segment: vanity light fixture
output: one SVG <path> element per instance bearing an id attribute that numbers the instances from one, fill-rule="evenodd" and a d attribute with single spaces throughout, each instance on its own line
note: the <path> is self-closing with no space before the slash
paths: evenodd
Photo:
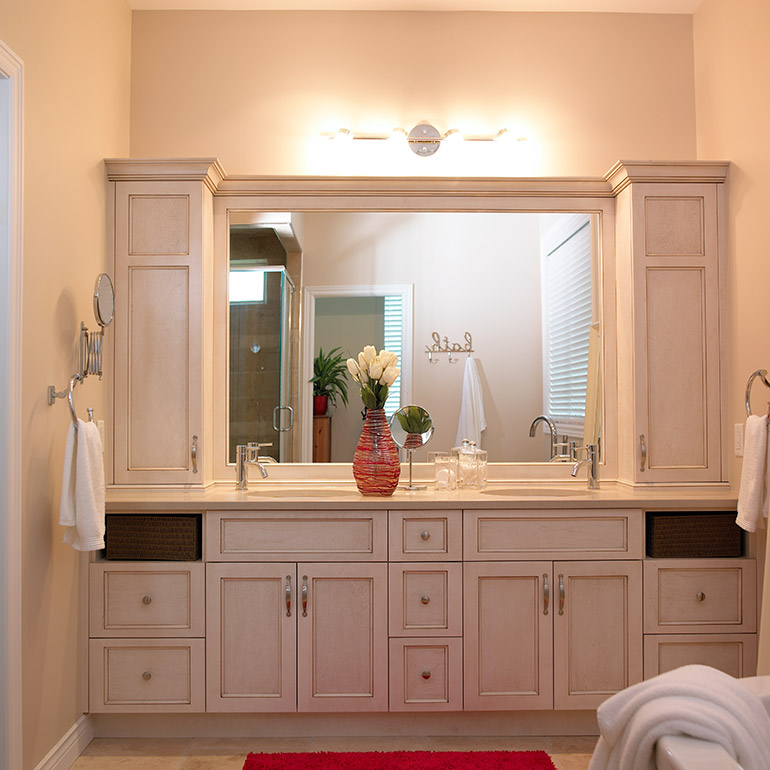
<path id="1" fill-rule="evenodd" d="M 510 129 L 502 128 L 493 135 L 469 136 L 464 136 L 458 129 L 450 128 L 443 134 L 431 124 L 426 122 L 421 122 L 408 132 L 402 128 L 394 128 L 390 134 L 358 134 L 346 128 L 340 128 L 337 132 L 321 134 L 326 137 L 337 141 L 344 140 L 405 140 L 412 152 L 421 157 L 428 157 L 435 154 L 443 143 L 450 144 L 462 141 L 480 141 L 484 142 L 501 141 L 525 142 L 528 137 L 516 136 Z"/>

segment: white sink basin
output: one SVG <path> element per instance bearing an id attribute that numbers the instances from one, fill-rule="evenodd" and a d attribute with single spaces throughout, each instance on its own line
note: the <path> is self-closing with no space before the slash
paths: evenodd
<path id="1" fill-rule="evenodd" d="M 542 487 L 538 488 L 519 486 L 506 486 L 502 487 L 489 487 L 481 491 L 481 494 L 487 495 L 511 497 L 525 496 L 540 496 L 544 497 L 559 496 L 576 496 L 584 494 L 586 490 L 582 488 L 571 489 Z"/>
<path id="2" fill-rule="evenodd" d="M 341 487 L 331 487 L 309 488 L 288 487 L 284 489 L 260 489 L 256 483 L 249 491 L 248 494 L 255 497 L 267 499 L 274 498 L 299 498 L 328 499 L 340 497 L 361 497 L 360 493 L 357 489 Z"/>

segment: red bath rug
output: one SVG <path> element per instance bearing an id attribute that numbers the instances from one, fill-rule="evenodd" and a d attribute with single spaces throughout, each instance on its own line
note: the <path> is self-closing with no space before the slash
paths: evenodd
<path id="1" fill-rule="evenodd" d="M 470 751 L 466 752 L 436 751 L 396 751 L 392 752 L 319 752 L 297 753 L 269 753 L 249 754 L 242 770 L 556 770 L 548 754 L 542 751 Z"/>

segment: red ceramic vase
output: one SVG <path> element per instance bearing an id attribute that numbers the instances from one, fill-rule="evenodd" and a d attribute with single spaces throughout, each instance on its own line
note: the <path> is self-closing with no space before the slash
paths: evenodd
<path id="1" fill-rule="evenodd" d="M 384 410 L 380 409 L 368 409 L 360 438 L 353 458 L 353 473 L 359 491 L 364 495 L 388 496 L 393 494 L 397 486 L 400 474 L 400 464 L 397 446 L 393 440 Z"/>

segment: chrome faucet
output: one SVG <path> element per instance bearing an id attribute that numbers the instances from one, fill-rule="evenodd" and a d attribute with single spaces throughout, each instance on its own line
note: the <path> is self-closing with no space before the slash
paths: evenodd
<path id="1" fill-rule="evenodd" d="M 267 460 L 258 456 L 259 448 L 272 445 L 270 443 L 266 443 L 249 442 L 247 445 L 236 445 L 236 487 L 239 491 L 248 489 L 248 465 L 256 465 L 259 469 L 263 479 L 268 477 L 268 472 L 263 463 Z"/>
<path id="2" fill-rule="evenodd" d="M 580 447 L 586 450 L 587 458 L 576 461 L 571 472 L 571 476 L 575 477 L 583 464 L 588 465 L 588 489 L 591 490 L 599 489 L 599 480 L 598 453 L 596 444 L 590 444 L 585 447 Z"/>
<path id="3" fill-rule="evenodd" d="M 542 421 L 546 423 L 550 432 L 550 460 L 554 459 L 556 455 L 557 435 L 557 430 L 555 424 L 548 416 L 543 414 L 536 417 L 533 421 L 528 432 L 530 437 L 535 437 L 537 424 Z"/>

